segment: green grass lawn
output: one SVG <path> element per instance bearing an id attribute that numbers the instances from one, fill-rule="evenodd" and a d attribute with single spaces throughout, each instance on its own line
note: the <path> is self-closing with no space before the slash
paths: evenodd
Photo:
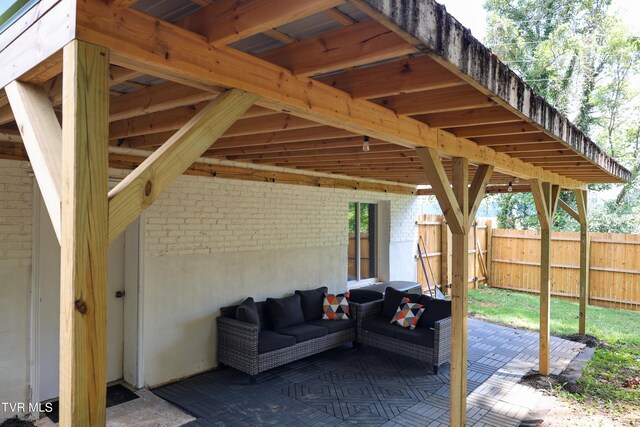
<path id="1" fill-rule="evenodd" d="M 619 413 L 640 410 L 640 386 L 625 386 L 626 381 L 640 376 L 640 312 L 590 306 L 587 310 L 587 333 L 607 342 L 607 346 L 597 348 L 593 357 L 585 369 L 580 383 L 586 392 L 570 397 L 586 404 L 594 404 Z M 530 330 L 539 330 L 539 296 L 496 289 L 486 288 L 469 291 L 469 313 L 492 322 Z M 552 298 L 551 303 L 551 334 L 556 335 L 565 335 L 578 333 L 578 303 Z"/>

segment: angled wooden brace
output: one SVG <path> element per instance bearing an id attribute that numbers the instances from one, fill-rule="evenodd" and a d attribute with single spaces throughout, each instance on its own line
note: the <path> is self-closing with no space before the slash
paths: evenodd
<path id="1" fill-rule="evenodd" d="M 6 86 L 6 92 L 17 123 L 37 181 L 59 243 L 61 238 L 61 197 L 62 175 L 62 130 L 49 99 L 41 87 L 31 84 L 15 81 Z"/>
<path id="2" fill-rule="evenodd" d="M 578 212 L 577 212 L 570 206 L 565 202 L 559 198 L 558 203 L 559 207 L 563 209 L 566 212 L 574 219 L 578 222 L 580 223 L 580 216 Z"/>
<path id="3" fill-rule="evenodd" d="M 480 165 L 476 171 L 469 190 L 469 216 L 468 214 L 469 228 L 474 221 L 477 213 L 477 212 L 485 194 L 487 185 L 493 173 L 494 167 L 489 165 Z"/>
<path id="4" fill-rule="evenodd" d="M 134 170 L 113 189 L 109 193 L 109 242 L 112 242 L 149 206 L 240 117 L 256 102 L 257 96 L 238 89 L 233 89 L 219 95 Z"/>
<path id="5" fill-rule="evenodd" d="M 432 188 L 451 230 L 455 234 L 463 234 L 467 225 L 465 220 L 466 212 L 463 213 L 453 191 L 437 151 L 432 148 L 417 148 L 416 150 Z"/>

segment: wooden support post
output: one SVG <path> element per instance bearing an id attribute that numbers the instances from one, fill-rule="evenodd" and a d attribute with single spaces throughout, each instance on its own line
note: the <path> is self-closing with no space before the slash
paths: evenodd
<path id="1" fill-rule="evenodd" d="M 451 244 L 452 235 L 448 225 L 444 216 L 441 216 L 442 220 L 441 231 L 441 282 L 443 287 L 442 289 L 445 294 L 449 294 L 450 292 L 451 279 L 452 275 L 451 268 Z"/>
<path id="2" fill-rule="evenodd" d="M 467 332 L 468 324 L 467 314 L 468 296 L 468 265 L 469 225 L 468 160 L 464 158 L 453 158 L 453 177 L 452 181 L 455 198 L 460 209 L 463 214 L 461 232 L 452 232 L 452 287 L 451 291 L 452 311 L 452 339 L 450 385 L 450 426 L 462 426 L 466 424 L 467 357 L 468 346 L 467 342 L 468 336 Z"/>
<path id="3" fill-rule="evenodd" d="M 491 280 L 492 272 L 492 267 L 493 247 L 492 243 L 493 233 L 493 227 L 492 220 L 487 220 L 486 237 L 486 265 L 487 275 L 486 282 L 487 286 L 491 286 L 492 278 Z"/>
<path id="4" fill-rule="evenodd" d="M 62 184 L 60 338 L 60 426 L 100 426 L 106 423 L 106 300 L 108 239 L 108 150 L 109 50 L 82 41 L 73 41 L 64 47 L 63 64 Z"/>
<path id="5" fill-rule="evenodd" d="M 586 334 L 586 311 L 589 300 L 589 286 L 590 254 L 590 239 L 588 230 L 587 209 L 587 191 L 581 190 L 575 190 L 580 226 L 580 286 L 579 309 L 579 334 L 583 335 Z"/>
<path id="6" fill-rule="evenodd" d="M 468 346 L 468 322 L 467 315 L 468 307 L 469 231 L 479 204 L 486 190 L 486 186 L 494 167 L 484 166 L 479 167 L 469 189 L 468 170 L 469 166 L 468 159 L 459 157 L 452 157 L 453 177 L 451 184 L 445 173 L 437 150 L 420 148 L 416 150 L 421 160 L 431 186 L 452 231 L 451 244 L 452 257 L 451 261 L 452 283 L 451 293 L 452 309 L 452 318 L 450 390 L 450 426 L 464 426 L 466 422 L 467 360 Z"/>
<path id="7" fill-rule="evenodd" d="M 541 254 L 540 277 L 540 330 L 539 353 L 539 372 L 543 375 L 549 375 L 550 371 L 550 304 L 551 288 L 550 284 L 551 266 L 550 258 L 551 246 L 551 230 L 556 207 L 557 207 L 560 187 L 546 182 L 542 183 L 536 180 L 531 180 L 530 184 L 537 210 L 541 228 Z"/>

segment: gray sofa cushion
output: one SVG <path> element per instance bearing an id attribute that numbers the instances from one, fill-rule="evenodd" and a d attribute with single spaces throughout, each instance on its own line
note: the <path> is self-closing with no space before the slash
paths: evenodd
<path id="1" fill-rule="evenodd" d="M 377 317 L 372 319 L 367 320 L 362 323 L 362 329 L 375 333 L 389 337 L 394 337 L 396 330 L 401 328 L 396 325 L 390 324 L 388 320 L 382 317 Z"/>
<path id="2" fill-rule="evenodd" d="M 299 295 L 294 295 L 276 299 L 272 298 L 267 298 L 265 305 L 268 328 L 276 331 L 290 326 L 299 324 L 304 322 L 304 317 L 301 305 L 301 299 Z"/>
<path id="3" fill-rule="evenodd" d="M 419 321 L 417 329 L 433 328 L 436 321 L 444 319 L 451 316 L 451 303 L 450 301 L 434 299 L 425 295 L 422 295 L 419 302 L 425 306 L 425 310 Z"/>
<path id="4" fill-rule="evenodd" d="M 295 337 L 297 342 L 301 342 L 320 337 L 328 335 L 328 328 L 309 324 L 302 323 L 294 325 L 288 327 L 276 330 L 277 333 L 288 335 Z"/>
<path id="5" fill-rule="evenodd" d="M 323 314 L 323 304 L 324 294 L 328 293 L 328 288 L 326 286 L 315 289 L 309 290 L 296 290 L 295 294 L 300 296 L 301 300 L 301 304 L 305 322 L 321 319 Z"/>
<path id="6" fill-rule="evenodd" d="M 400 304 L 402 299 L 406 297 L 412 302 L 418 302 L 420 295 L 396 290 L 395 288 L 391 287 L 387 287 L 385 291 L 382 314 L 382 317 L 390 321 L 395 314 Z"/>
<path id="7" fill-rule="evenodd" d="M 322 319 L 307 322 L 308 324 L 316 326 L 325 327 L 328 329 L 329 333 L 334 333 L 343 331 L 351 328 L 355 328 L 356 324 L 355 319 L 332 320 Z"/>
<path id="8" fill-rule="evenodd" d="M 259 332 L 258 345 L 258 351 L 260 354 L 269 352 L 283 348 L 289 347 L 296 344 L 296 340 L 294 336 L 280 334 L 272 331 L 266 330 L 262 330 Z"/>
<path id="9" fill-rule="evenodd" d="M 255 303 L 253 297 L 247 297 L 236 309 L 235 318 L 237 320 L 255 325 L 259 328 L 261 327 L 261 323 L 259 314 Z"/>
<path id="10" fill-rule="evenodd" d="M 396 329 L 394 338 L 410 343 L 430 348 L 434 348 L 434 330 L 427 328 L 422 328 L 418 327 L 413 330 L 406 328 L 398 327 Z"/>

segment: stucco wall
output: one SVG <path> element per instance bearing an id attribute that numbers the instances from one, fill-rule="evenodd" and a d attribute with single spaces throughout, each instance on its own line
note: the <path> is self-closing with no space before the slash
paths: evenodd
<path id="1" fill-rule="evenodd" d="M 143 261 L 143 336 L 144 384 L 153 385 L 215 367 L 216 318 L 221 307 L 238 303 L 249 295 L 261 301 L 268 296 L 281 296 L 302 289 L 326 285 L 333 291 L 344 291 L 347 286 L 348 205 L 350 201 L 389 202 L 389 279 L 415 280 L 416 270 L 414 247 L 417 234 L 415 222 L 419 207 L 417 197 L 379 193 L 197 177 L 183 177 L 146 211 L 143 222 L 145 239 Z"/>
<path id="2" fill-rule="evenodd" d="M 0 345 L 0 402 L 13 403 L 28 402 L 30 314 L 31 262 L 32 218 L 33 179 L 30 173 L 29 163 L 4 160 L 0 160 Z M 4 411 L 0 404 L 0 422 L 20 412 Z"/>

